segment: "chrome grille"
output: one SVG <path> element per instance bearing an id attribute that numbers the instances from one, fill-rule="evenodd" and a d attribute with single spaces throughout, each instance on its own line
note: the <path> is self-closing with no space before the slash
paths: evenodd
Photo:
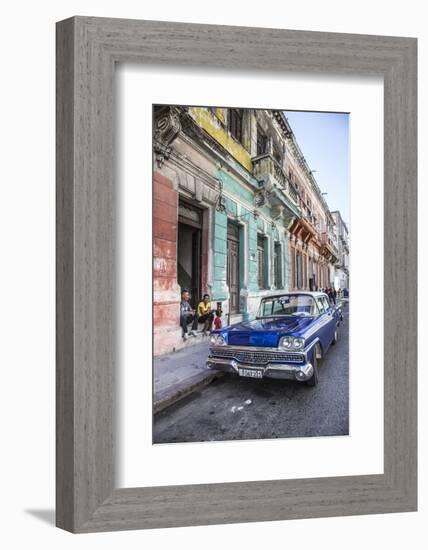
<path id="1" fill-rule="evenodd" d="M 234 349 L 229 347 L 222 348 L 211 348 L 211 356 L 221 358 L 234 359 L 239 362 L 249 364 L 266 364 L 270 362 L 278 362 L 299 363 L 304 361 L 303 355 L 286 352 L 267 351 Z"/>

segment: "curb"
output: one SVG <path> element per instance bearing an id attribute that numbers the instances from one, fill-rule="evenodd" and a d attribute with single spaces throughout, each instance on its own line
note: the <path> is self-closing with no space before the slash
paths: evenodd
<path id="1" fill-rule="evenodd" d="M 199 373 L 187 379 L 186 381 L 160 392 L 154 396 L 153 413 L 156 414 L 164 410 L 168 407 L 187 397 L 194 392 L 210 384 L 213 380 L 224 376 L 225 373 L 213 371 Z"/>

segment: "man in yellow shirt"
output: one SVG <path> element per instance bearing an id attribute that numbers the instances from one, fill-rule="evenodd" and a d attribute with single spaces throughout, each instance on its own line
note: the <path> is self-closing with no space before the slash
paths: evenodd
<path id="1" fill-rule="evenodd" d="M 207 293 L 203 296 L 203 300 L 199 303 L 197 312 L 198 316 L 198 323 L 204 323 L 204 327 L 203 332 L 205 334 L 212 329 L 212 325 L 214 316 L 214 312 L 211 309 L 210 297 Z"/>

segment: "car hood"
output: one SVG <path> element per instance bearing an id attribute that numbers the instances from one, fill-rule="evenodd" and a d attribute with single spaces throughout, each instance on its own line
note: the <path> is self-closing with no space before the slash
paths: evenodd
<path id="1" fill-rule="evenodd" d="M 227 344 L 232 345 L 267 347 L 277 347 L 280 337 L 288 334 L 296 336 L 305 331 L 308 326 L 313 322 L 314 317 L 294 316 L 292 317 L 278 317 L 274 318 L 258 319 L 233 325 L 227 329 Z"/>

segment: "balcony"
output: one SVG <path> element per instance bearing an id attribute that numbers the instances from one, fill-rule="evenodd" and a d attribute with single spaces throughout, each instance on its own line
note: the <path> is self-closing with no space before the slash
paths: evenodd
<path id="1" fill-rule="evenodd" d="M 269 153 L 266 153 L 252 158 L 253 166 L 253 174 L 256 179 L 267 187 L 271 185 L 279 190 L 297 207 L 299 199 L 298 193 L 291 183 L 278 161 Z"/>
<path id="2" fill-rule="evenodd" d="M 293 184 L 292 185 L 289 181 L 288 190 L 288 192 L 293 201 L 297 204 L 299 203 L 299 195 Z M 288 181 L 288 178 L 287 179 Z"/>
<path id="3" fill-rule="evenodd" d="M 334 241 L 331 235 L 327 232 L 322 232 L 319 236 L 319 240 L 321 245 L 322 253 L 326 256 L 333 261 L 338 259 L 339 253 L 338 255 L 338 250 Z"/>
<path id="4" fill-rule="evenodd" d="M 300 216 L 295 218 L 292 225 L 290 226 L 289 230 L 291 234 L 297 236 L 306 244 L 313 240 L 313 241 L 317 242 L 318 233 L 311 216 Z"/>

